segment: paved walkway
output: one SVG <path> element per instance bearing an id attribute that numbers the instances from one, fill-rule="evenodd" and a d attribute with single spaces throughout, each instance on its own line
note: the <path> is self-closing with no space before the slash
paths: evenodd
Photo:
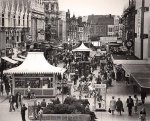
<path id="1" fill-rule="evenodd" d="M 126 104 L 126 100 L 129 95 L 131 95 L 133 98 L 134 93 L 133 92 L 132 87 L 131 85 L 127 85 L 123 82 L 113 82 L 113 86 L 108 88 L 107 93 L 106 100 L 106 111 L 104 112 L 95 112 L 98 119 L 96 120 L 99 121 L 139 121 L 138 116 L 139 118 L 138 114 L 133 114 L 132 116 L 128 116 L 128 114 Z M 18 109 L 14 112 L 9 112 L 9 104 L 8 99 L 1 103 L 0 104 L 0 121 L 21 121 L 20 110 L 20 108 Z M 109 106 L 109 102 L 112 96 L 115 96 L 116 99 L 120 97 L 123 102 L 125 112 L 124 112 L 121 117 L 116 111 L 114 116 L 108 112 Z M 141 106 L 139 106 L 139 110 L 144 106 L 146 108 L 147 114 L 147 121 L 150 121 L 150 96 L 148 96 L 146 100 L 146 104 L 145 105 Z M 88 98 L 91 105 L 90 106 L 91 110 L 93 108 L 94 100 L 93 98 Z M 80 92 L 74 92 L 72 93 L 78 97 L 79 93 Z M 24 100 L 24 102 L 27 106 L 28 104 L 28 100 Z M 95 72 L 94 70 L 94 74 L 97 75 L 98 71 L 97 69 Z M 62 100 L 62 96 L 60 94 L 59 96 L 60 100 Z M 50 102 L 50 99 L 48 98 L 45 100 L 48 102 Z M 30 121 L 29 120 L 26 114 L 26 121 Z M 139 98 L 140 100 L 140 96 L 138 96 Z M 43 99 L 39 99 L 39 101 L 41 100 Z M 83 97 L 84 99 L 84 96 Z M 27 115 L 27 112 L 26 113 Z"/>

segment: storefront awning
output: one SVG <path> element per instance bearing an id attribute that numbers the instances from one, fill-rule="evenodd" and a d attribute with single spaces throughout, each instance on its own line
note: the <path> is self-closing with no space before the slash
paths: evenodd
<path id="1" fill-rule="evenodd" d="M 4 57 L 0 57 L 3 59 L 13 64 L 15 64 L 19 62 L 14 60 L 13 60 L 10 58 L 6 56 Z"/>
<path id="2" fill-rule="evenodd" d="M 150 89 L 150 64 L 126 64 L 122 65 L 123 69 L 132 77 L 130 78 L 133 78 L 138 85 L 142 88 Z"/>
<path id="3" fill-rule="evenodd" d="M 24 59 L 16 57 L 13 57 L 15 58 L 11 58 L 14 60 L 23 62 L 24 60 Z"/>
<path id="4" fill-rule="evenodd" d="M 27 57 L 20 55 L 17 56 L 24 59 Z"/>

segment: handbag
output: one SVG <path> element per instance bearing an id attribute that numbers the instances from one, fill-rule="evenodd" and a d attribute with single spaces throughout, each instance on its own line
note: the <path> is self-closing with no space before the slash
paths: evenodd
<path id="1" fill-rule="evenodd" d="M 110 107 L 108 111 L 110 114 L 111 112 Z"/>
<path id="2" fill-rule="evenodd" d="M 122 112 L 124 112 L 124 108 L 122 108 Z"/>

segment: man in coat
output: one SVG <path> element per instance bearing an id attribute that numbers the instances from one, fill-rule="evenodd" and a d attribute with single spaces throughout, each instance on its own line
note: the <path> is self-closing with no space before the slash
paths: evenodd
<path id="1" fill-rule="evenodd" d="M 24 103 L 21 109 L 21 113 L 22 121 L 26 121 L 25 116 L 25 112 L 27 109 L 27 108 Z"/>
<path id="2" fill-rule="evenodd" d="M 110 109 L 112 113 L 113 116 L 114 114 L 115 109 L 116 111 L 116 99 L 115 101 L 114 96 L 112 96 L 112 99 L 110 101 Z"/>
<path id="3" fill-rule="evenodd" d="M 9 99 L 10 107 L 9 111 L 11 112 L 13 109 L 15 111 L 14 103 L 16 102 L 15 96 L 14 95 L 10 95 Z"/>
<path id="4" fill-rule="evenodd" d="M 127 104 L 129 117 L 130 116 L 132 115 L 132 108 L 134 105 L 133 99 L 131 97 L 130 95 L 129 98 L 128 97 L 126 102 Z"/>
<path id="5" fill-rule="evenodd" d="M 119 97 L 116 103 L 116 108 L 117 112 L 119 112 L 121 116 L 121 112 L 123 111 L 123 104 L 121 100 L 120 99 Z"/>

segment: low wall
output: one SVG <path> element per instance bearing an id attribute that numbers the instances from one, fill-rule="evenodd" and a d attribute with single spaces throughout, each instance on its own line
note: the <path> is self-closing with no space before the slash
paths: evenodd
<path id="1" fill-rule="evenodd" d="M 42 121 L 90 121 L 91 120 L 90 115 L 86 114 L 43 114 Z"/>

